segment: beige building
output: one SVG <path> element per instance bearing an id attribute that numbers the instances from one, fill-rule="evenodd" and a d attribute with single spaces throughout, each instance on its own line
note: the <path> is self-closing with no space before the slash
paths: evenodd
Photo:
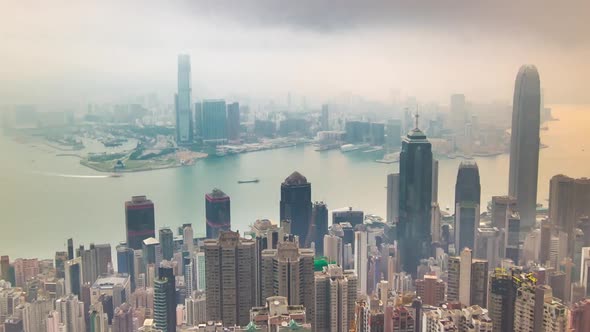
<path id="1" fill-rule="evenodd" d="M 568 313 L 567 307 L 553 297 L 551 288 L 546 285 L 540 285 L 536 286 L 528 285 L 524 285 L 518 289 L 516 296 L 514 315 L 514 332 L 567 332 Z"/>
<path id="2" fill-rule="evenodd" d="M 323 268 L 323 271 L 315 273 L 315 315 L 312 324 L 316 332 L 347 332 L 355 318 L 355 305 L 357 294 L 357 278 L 353 270 L 343 271 L 341 267 L 331 264 Z"/>
<path id="3" fill-rule="evenodd" d="M 218 239 L 209 239 L 204 241 L 204 246 L 206 270 L 206 290 L 207 320 L 220 321 L 227 325 L 247 325 L 249 321 L 249 312 L 255 302 L 255 241 L 241 238 L 238 232 L 221 232 Z"/>

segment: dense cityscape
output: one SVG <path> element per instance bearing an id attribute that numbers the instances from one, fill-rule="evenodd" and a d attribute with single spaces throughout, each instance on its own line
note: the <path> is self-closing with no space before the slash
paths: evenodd
<path id="1" fill-rule="evenodd" d="M 431 140 L 421 129 L 420 112 L 405 110 L 405 120 L 384 123 L 347 120 L 341 131 L 332 130 L 329 105 L 323 105 L 317 120 L 316 140 L 307 139 L 310 123 L 302 117 L 281 119 L 279 129 L 289 141 L 316 145 L 316 152 L 340 148 L 344 153 L 362 148 L 387 149 L 388 154 L 397 152 L 400 173 L 391 173 L 383 181 L 387 188 L 385 219 L 350 207 L 329 211 L 326 202 L 312 200 L 312 184 L 296 170 L 280 184 L 280 220 L 258 219 L 242 232 L 232 227 L 231 197 L 215 187 L 205 197 L 205 237 L 196 236 L 191 222 L 174 229 L 167 227 L 156 228 L 154 203 L 146 196 L 133 196 L 124 205 L 126 234 L 120 234 L 121 244 L 77 244 L 70 238 L 65 249 L 56 251 L 54 259 L 1 257 L 0 320 L 4 332 L 163 331 L 288 331 L 590 331 L 589 273 L 590 269 L 590 180 L 557 174 L 551 179 L 548 210 L 536 202 L 541 127 L 552 115 L 542 104 L 539 74 L 533 65 L 522 66 L 516 78 L 509 149 L 510 153 L 509 188 L 482 207 L 480 176 L 477 163 L 472 160 L 475 118 L 467 115 L 464 95 L 452 95 L 449 129 L 431 122 L 427 132 L 453 143 L 451 153 L 458 153 L 464 158 L 457 171 L 453 212 L 444 214 L 438 203 L 438 184 L 438 164 Z M 191 103 L 190 56 L 178 56 L 178 92 L 175 97 L 175 123 L 173 139 L 160 134 L 151 143 L 164 142 L 170 153 L 196 153 L 220 158 L 229 152 L 247 148 L 247 141 L 274 134 L 275 121 L 256 120 L 252 136 L 241 123 L 243 107 L 217 99 Z M 139 137 L 136 150 L 101 155 L 113 177 L 125 171 L 133 155 L 145 156 L 146 137 Z M 78 140 L 48 141 L 53 144 L 80 145 Z M 240 183 L 257 183 L 255 178 Z M 35 113 L 21 110 L 27 117 Z"/>

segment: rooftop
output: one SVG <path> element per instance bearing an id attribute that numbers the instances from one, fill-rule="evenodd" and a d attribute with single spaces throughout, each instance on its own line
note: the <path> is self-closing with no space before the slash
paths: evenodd
<path id="1" fill-rule="evenodd" d="M 308 184 L 306 177 L 305 177 L 301 174 L 299 172 L 295 171 L 291 175 L 287 177 L 283 183 L 283 185 L 299 185 Z"/>

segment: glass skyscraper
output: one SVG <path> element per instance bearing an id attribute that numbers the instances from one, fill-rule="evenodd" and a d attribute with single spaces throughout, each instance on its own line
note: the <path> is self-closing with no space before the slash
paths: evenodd
<path id="1" fill-rule="evenodd" d="M 417 126 L 409 132 L 402 142 L 402 149 L 400 155 L 399 194 L 399 221 L 397 227 L 397 235 L 402 269 L 410 274 L 415 278 L 417 274 L 417 268 L 421 259 L 425 259 L 431 256 L 431 215 L 432 193 L 432 172 L 433 160 L 431 145 L 426 136 Z"/>
<path id="2" fill-rule="evenodd" d="M 306 243 L 307 236 L 309 231 L 312 215 L 311 185 L 304 176 L 298 172 L 294 172 L 288 177 L 285 180 L 281 185 L 280 220 L 291 220 L 291 231 L 293 235 L 299 236 L 299 244 Z"/>
<path id="3" fill-rule="evenodd" d="M 206 212 L 206 235 L 208 239 L 217 239 L 221 231 L 229 231 L 231 227 L 230 200 L 230 197 L 222 191 L 218 189 L 213 189 L 212 192 L 205 195 L 206 200 L 206 204 L 205 208 Z"/>
<path id="4" fill-rule="evenodd" d="M 149 200 L 144 196 L 133 196 L 131 201 L 127 201 L 125 205 L 127 246 L 135 250 L 142 249 L 142 244 L 143 240 L 155 236 L 155 228 L 154 205 L 151 200 Z"/>
<path id="5" fill-rule="evenodd" d="M 193 120 L 191 106 L 191 96 L 192 92 L 191 83 L 191 69 L 190 56 L 186 54 L 180 54 L 178 57 L 178 91 L 175 98 L 176 128 L 176 138 L 178 144 L 182 144 L 191 143 L 193 140 Z"/>
<path id="6" fill-rule="evenodd" d="M 222 141 L 227 140 L 227 117 L 226 102 L 223 100 L 204 100 L 202 103 L 202 135 L 204 141 Z"/>
<path id="7" fill-rule="evenodd" d="M 538 72 L 536 67 L 531 65 L 525 65 L 520 68 L 516 78 L 513 105 L 510 156 L 509 183 L 509 195 L 517 199 L 517 206 L 521 219 L 521 228 L 527 229 L 535 225 L 536 213 L 539 153 L 540 139 L 539 135 L 540 129 L 540 81 Z"/>
<path id="8" fill-rule="evenodd" d="M 481 187 L 478 167 L 476 163 L 462 162 L 459 167 L 457 177 L 455 189 L 455 252 L 460 252 L 466 247 L 474 250 L 476 232 L 479 225 Z"/>

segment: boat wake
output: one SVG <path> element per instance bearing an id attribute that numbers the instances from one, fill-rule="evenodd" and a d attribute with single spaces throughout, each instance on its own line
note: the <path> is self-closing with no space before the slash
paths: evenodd
<path id="1" fill-rule="evenodd" d="M 59 177 L 68 178 L 90 179 L 92 179 L 107 178 L 111 176 L 107 175 L 85 175 L 65 174 L 60 173 L 44 172 L 35 171 L 32 173 L 47 176 Z"/>

